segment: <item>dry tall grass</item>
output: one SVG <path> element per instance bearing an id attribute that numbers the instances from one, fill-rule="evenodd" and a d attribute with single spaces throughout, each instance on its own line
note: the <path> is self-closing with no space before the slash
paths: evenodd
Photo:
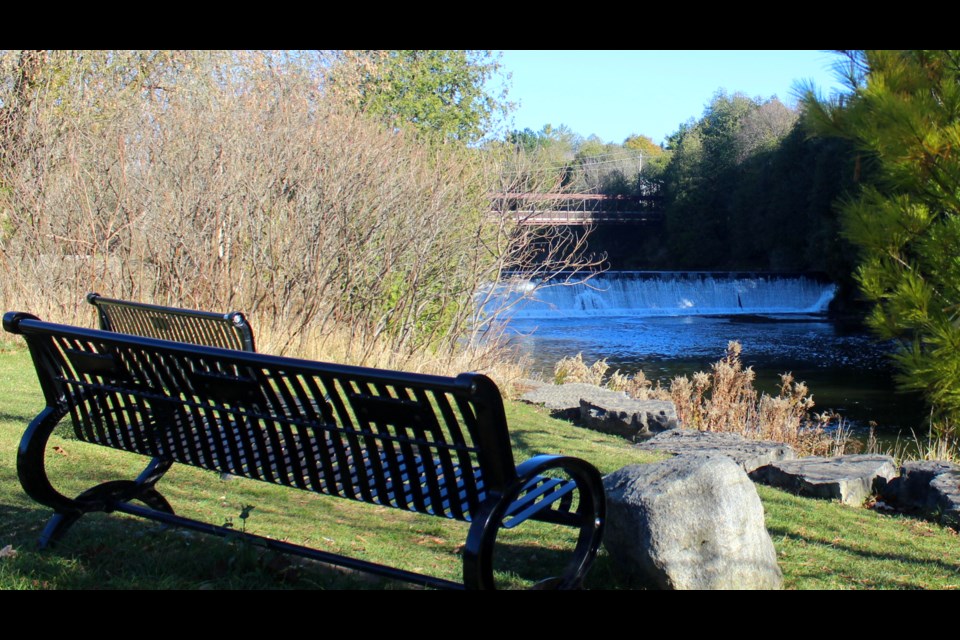
<path id="1" fill-rule="evenodd" d="M 554 380 L 555 384 L 579 383 L 598 385 L 603 385 L 605 375 L 609 367 L 604 359 L 596 361 L 593 365 L 586 365 L 582 357 L 582 353 L 578 353 L 576 356 L 564 358 L 557 362 L 554 368 Z"/>
<path id="2" fill-rule="evenodd" d="M 932 421 L 925 437 L 917 435 L 915 431 L 911 430 L 910 436 L 902 438 L 898 435 L 894 443 L 887 446 L 882 445 L 875 435 L 874 425 L 871 425 L 870 434 L 866 444 L 866 452 L 892 456 L 898 466 L 908 461 L 947 461 L 960 465 L 960 440 L 954 434 L 953 425 L 947 424 L 939 424 Z"/>
<path id="3" fill-rule="evenodd" d="M 251 318 L 263 349 L 277 353 L 332 354 L 349 362 L 444 370 L 491 368 L 489 320 L 499 312 L 494 304 L 477 305 L 475 295 L 506 272 L 550 273 L 585 266 L 583 239 L 568 233 L 517 227 L 511 217 L 491 215 L 491 193 L 511 192 L 495 157 L 461 145 L 432 144 L 369 119 L 323 90 L 325 66 L 310 57 L 248 52 L 5 52 L 0 52 L 0 295 L 4 309 L 25 310 L 54 321 L 92 322 L 93 314 L 81 304 L 86 291 L 160 304 L 221 311 L 241 310 Z"/>

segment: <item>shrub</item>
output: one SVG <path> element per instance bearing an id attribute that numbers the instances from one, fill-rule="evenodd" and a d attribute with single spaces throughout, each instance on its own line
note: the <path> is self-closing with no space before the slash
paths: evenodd
<path id="1" fill-rule="evenodd" d="M 772 440 L 789 444 L 801 455 L 839 455 L 853 447 L 849 432 L 837 416 L 830 414 L 813 414 L 814 401 L 805 383 L 795 381 L 790 373 L 781 374 L 781 385 L 777 395 L 760 394 L 754 387 L 755 373 L 751 367 L 744 367 L 741 360 L 742 347 L 739 342 L 731 341 L 723 358 L 711 366 L 710 372 L 698 372 L 690 376 L 678 376 L 671 381 L 668 390 L 648 380 L 642 371 L 631 377 L 616 371 L 604 382 L 608 388 L 625 392 L 637 399 L 667 399 L 673 401 L 683 428 L 737 433 L 751 439 Z M 604 359 L 589 366 L 583 362 L 582 353 L 572 358 L 564 358 L 555 365 L 555 381 L 559 384 L 566 382 L 586 382 L 601 385 L 609 367 Z"/>
<path id="2" fill-rule="evenodd" d="M 556 384 L 575 383 L 584 383 L 602 386 L 608 366 L 605 359 L 596 361 L 593 365 L 587 366 L 583 360 L 581 352 L 574 357 L 566 357 L 557 362 L 554 369 L 554 380 Z"/>
<path id="3" fill-rule="evenodd" d="M 451 361 L 476 371 L 490 366 L 491 320 L 499 311 L 495 304 L 477 305 L 477 293 L 508 271 L 548 276 L 561 267 L 578 267 L 584 241 L 567 232 L 518 227 L 510 216 L 491 215 L 493 194 L 512 191 L 498 157 L 460 144 L 435 144 L 367 117 L 322 87 L 327 68 L 308 54 L 290 55 L 255 52 L 5 52 L 0 52 L 0 293 L 6 309 L 26 310 L 56 322 L 94 318 L 81 304 L 86 291 L 155 303 L 220 311 L 243 310 L 260 333 L 257 342 L 265 352 L 311 354 L 336 353 L 338 359 L 360 364 L 410 365 L 446 370 Z M 534 258 L 534 248 L 551 250 Z"/>

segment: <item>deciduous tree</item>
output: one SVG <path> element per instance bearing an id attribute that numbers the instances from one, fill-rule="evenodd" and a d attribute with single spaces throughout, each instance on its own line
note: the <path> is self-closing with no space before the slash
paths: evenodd
<path id="1" fill-rule="evenodd" d="M 411 127 L 422 134 L 446 141 L 477 142 L 491 132 L 494 127 L 512 108 L 506 97 L 506 80 L 497 57 L 489 51 L 465 50 L 369 50 L 338 52 L 332 65 L 330 89 L 340 92 L 355 103 L 362 112 L 381 118 L 396 128 Z M 499 89 L 491 89 L 498 77 L 501 81 Z"/>

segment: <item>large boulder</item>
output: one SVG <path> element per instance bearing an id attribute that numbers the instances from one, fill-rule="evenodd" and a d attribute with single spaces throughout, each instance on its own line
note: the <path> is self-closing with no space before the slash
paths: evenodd
<path id="1" fill-rule="evenodd" d="M 607 498 L 608 516 L 604 542 L 617 571 L 630 585 L 668 589 L 777 589 L 782 587 L 782 576 L 772 541 L 765 527 L 763 507 L 753 484 L 743 470 L 730 458 L 683 455 L 659 463 L 628 466 L 606 477 L 604 482 Z"/>
<path id="2" fill-rule="evenodd" d="M 661 433 L 637 446 L 637 448 L 654 451 L 663 451 L 679 455 L 693 453 L 704 455 L 722 455 L 731 458 L 748 474 L 758 468 L 777 461 L 796 459 L 795 451 L 787 444 L 771 441 L 750 440 L 736 433 L 711 432 L 683 429 L 678 429 Z"/>
<path id="3" fill-rule="evenodd" d="M 899 474 L 894 461 L 889 455 L 846 455 L 831 458 L 813 457 L 771 463 L 754 471 L 750 476 L 756 481 L 773 486 L 784 488 L 802 495 L 837 500 L 850 505 L 860 506 L 869 497 L 882 491 L 888 482 Z"/>
<path id="4" fill-rule="evenodd" d="M 583 426 L 599 431 L 621 436 L 634 441 L 642 441 L 665 431 L 679 428 L 679 423 L 674 402 L 662 400 L 638 400 L 627 397 L 621 398 L 614 397 L 588 400 L 580 399 L 580 422 Z"/>

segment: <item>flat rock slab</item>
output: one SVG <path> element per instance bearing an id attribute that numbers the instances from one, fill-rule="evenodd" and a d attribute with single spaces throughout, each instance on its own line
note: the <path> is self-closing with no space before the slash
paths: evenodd
<path id="1" fill-rule="evenodd" d="M 618 574 L 631 585 L 668 589 L 777 589 L 782 587 L 782 577 L 773 543 L 765 526 L 764 511 L 755 487 L 743 470 L 729 458 L 683 455 L 658 463 L 628 466 L 604 478 L 604 486 L 607 497 L 607 526 L 603 540 Z"/>
<path id="2" fill-rule="evenodd" d="M 750 476 L 756 481 L 772 486 L 784 488 L 806 496 L 840 500 L 846 504 L 860 506 L 871 495 L 881 492 L 889 481 L 899 475 L 894 460 L 890 456 L 874 455 L 849 455 L 830 458 L 812 457 L 771 463 L 754 471 Z"/>
<path id="3" fill-rule="evenodd" d="M 685 454 L 694 454 L 711 456 L 718 455 L 732 458 L 747 474 L 760 467 L 779 461 L 796 459 L 796 453 L 789 445 L 772 441 L 764 441 L 750 440 L 738 434 L 679 429 L 663 432 L 636 447 L 640 449 L 662 451 L 678 455 Z"/>
<path id="4" fill-rule="evenodd" d="M 900 477 L 894 479 L 884 488 L 883 495 L 884 499 L 902 509 L 912 511 L 928 512 L 939 508 L 939 502 L 937 494 L 931 490 L 931 483 L 938 476 L 945 473 L 956 471 L 960 471 L 960 467 L 948 461 L 909 461 L 903 464 L 900 469 Z"/>
<path id="5" fill-rule="evenodd" d="M 917 512 L 927 517 L 931 517 L 956 528 L 960 523 L 960 466 L 948 461 L 911 461 L 903 464 L 900 470 L 900 477 L 889 482 L 883 493 L 883 497 L 898 508 L 910 512 Z"/>
<path id="6" fill-rule="evenodd" d="M 580 400 L 580 422 L 583 426 L 602 432 L 621 436 L 634 441 L 641 441 L 652 437 L 659 433 L 679 428 L 679 423 L 674 402 L 662 400 L 638 400 L 628 397 L 618 398 Z"/>
<path id="7" fill-rule="evenodd" d="M 572 420 L 577 420 L 580 416 L 580 406 L 581 399 L 594 403 L 615 402 L 629 399 L 625 392 L 618 392 L 585 383 L 570 383 L 561 385 L 551 384 L 545 384 L 522 395 L 521 400 L 533 404 L 543 405 L 556 415 Z"/>
<path id="8" fill-rule="evenodd" d="M 937 497 L 939 521 L 954 528 L 960 528 L 960 471 L 952 470 L 936 476 L 931 482 L 931 490 Z"/>

